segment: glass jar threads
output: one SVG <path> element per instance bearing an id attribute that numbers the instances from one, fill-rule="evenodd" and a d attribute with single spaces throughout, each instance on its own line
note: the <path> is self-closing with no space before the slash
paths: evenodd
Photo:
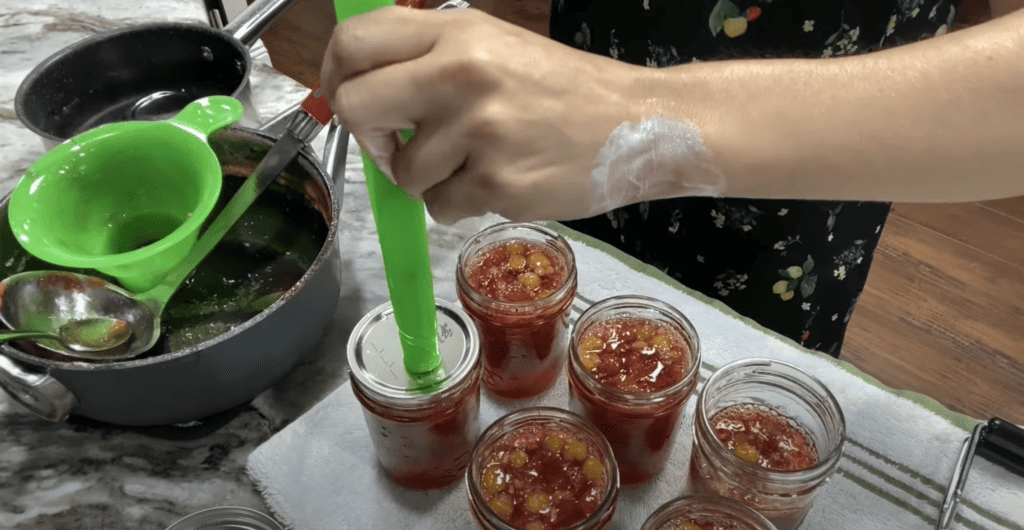
<path id="1" fill-rule="evenodd" d="M 731 498 L 709 495 L 679 497 L 664 504 L 649 516 L 640 530 L 776 530 L 769 520 L 749 507 Z"/>

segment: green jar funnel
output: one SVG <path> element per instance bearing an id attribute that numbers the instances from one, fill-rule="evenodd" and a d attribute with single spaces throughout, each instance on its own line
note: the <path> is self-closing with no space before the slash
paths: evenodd
<path id="1" fill-rule="evenodd" d="M 207 143 L 208 135 L 238 120 L 243 115 L 242 103 L 228 96 L 210 96 L 189 104 L 172 119 L 154 122 L 124 122 L 108 124 L 77 135 L 43 155 L 26 172 L 13 191 L 9 203 L 9 221 L 13 233 L 28 252 L 49 263 L 70 268 L 93 269 L 116 278 L 127 289 L 138 293 L 155 285 L 186 256 L 196 242 L 200 228 L 212 210 L 221 192 L 222 174 L 218 159 Z"/>

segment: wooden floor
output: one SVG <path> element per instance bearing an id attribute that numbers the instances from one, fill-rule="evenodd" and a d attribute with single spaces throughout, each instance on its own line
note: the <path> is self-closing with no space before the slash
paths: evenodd
<path id="1" fill-rule="evenodd" d="M 995 416 L 1024 425 L 1024 197 L 992 202 L 943 205 L 895 204 L 876 253 L 866 289 L 851 320 L 841 357 L 891 387 L 916 391 L 934 397 L 949 409 L 983 419 Z"/>
<path id="2" fill-rule="evenodd" d="M 944 205 L 895 204 L 875 257 L 868 284 L 851 321 L 841 357 L 892 388 L 909 390 L 929 395 L 950 409 L 981 419 L 997 416 L 1020 425 L 1024 424 L 1024 197 L 993 202 Z M 320 59 L 334 23 L 330 0 L 305 0 L 297 3 L 262 36 L 276 68 L 309 87 L 319 78 Z M 526 27 L 545 34 L 548 0 L 474 0 L 479 7 L 492 4 Z M 987 3 L 967 1 L 962 6 L 958 27 L 968 26 L 989 18 Z"/>

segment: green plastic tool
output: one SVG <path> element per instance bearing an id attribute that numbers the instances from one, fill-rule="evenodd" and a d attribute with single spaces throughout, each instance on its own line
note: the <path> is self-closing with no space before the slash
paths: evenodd
<path id="1" fill-rule="evenodd" d="M 412 374 L 423 374 L 436 369 L 440 364 L 437 341 L 437 318 L 426 226 L 426 212 L 423 203 L 413 200 L 399 187 L 388 180 L 364 152 L 363 161 L 368 193 L 378 233 L 390 297 L 399 331 L 406 370 Z M 337 21 L 341 22 L 352 16 L 394 4 L 387 0 L 335 0 Z M 412 131 L 402 131 L 402 135 L 407 141 L 412 135 Z"/>
<path id="2" fill-rule="evenodd" d="M 240 102 L 227 96 L 213 96 L 190 103 L 176 117 L 163 121 L 110 123 L 76 136 L 43 155 L 29 168 L 12 193 L 9 210 L 10 228 L 26 250 L 42 260 L 62 266 L 97 270 L 115 277 L 127 289 L 138 292 L 155 286 L 166 273 L 184 259 L 197 241 L 198 232 L 219 197 L 223 178 L 219 160 L 207 142 L 208 135 L 240 119 L 244 110 Z"/>

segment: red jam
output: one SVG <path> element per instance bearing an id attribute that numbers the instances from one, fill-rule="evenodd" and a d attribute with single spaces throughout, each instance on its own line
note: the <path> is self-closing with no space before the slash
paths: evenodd
<path id="1" fill-rule="evenodd" d="M 467 266 L 469 283 L 474 290 L 494 300 L 509 303 L 531 302 L 548 296 L 565 282 L 567 276 L 565 263 L 550 250 L 538 244 L 520 240 L 512 240 L 495 244 L 483 249 L 469 261 Z"/>
<path id="2" fill-rule="evenodd" d="M 596 511 L 602 502 L 607 483 L 606 464 L 597 448 L 592 447 L 568 430 L 549 426 L 528 426 L 509 434 L 494 444 L 483 461 L 480 486 L 489 509 L 509 525 L 526 530 L 552 530 L 566 528 L 579 524 Z"/>
<path id="3" fill-rule="evenodd" d="M 773 471 L 796 471 L 810 468 L 818 464 L 818 453 L 811 438 L 798 426 L 785 416 L 770 408 L 754 405 L 733 405 L 716 412 L 710 420 L 715 436 L 739 458 Z"/>
<path id="4" fill-rule="evenodd" d="M 364 410 L 364 415 L 378 459 L 387 474 L 397 484 L 408 489 L 427 489 L 444 487 L 462 477 L 471 457 L 474 443 L 479 432 L 480 383 L 478 379 L 450 399 L 427 410 L 420 410 L 412 414 L 369 400 L 355 384 L 353 389 Z"/>
<path id="5" fill-rule="evenodd" d="M 575 290 L 565 296 L 552 297 L 568 280 L 567 265 L 559 253 L 543 244 L 516 239 L 499 242 L 480 250 L 462 267 L 473 296 L 486 298 L 484 302 L 474 299 L 460 287 L 458 293 L 463 306 L 477 323 L 480 330 L 484 361 L 483 381 L 486 388 L 495 395 L 508 399 L 520 399 L 535 396 L 551 386 L 561 370 L 568 341 L 568 314 Z M 497 307 L 488 305 L 489 300 L 509 305 Z"/>
<path id="6" fill-rule="evenodd" d="M 604 385 L 635 393 L 648 393 L 662 391 L 682 381 L 690 367 L 689 349 L 684 339 L 675 331 L 667 326 L 651 321 L 633 318 L 608 320 L 590 329 L 580 342 L 579 359 L 583 366 L 599 381 Z"/>
<path id="7" fill-rule="evenodd" d="M 670 520 L 657 528 L 656 530 L 753 530 L 745 524 L 719 517 L 697 516 L 685 516 L 677 519 Z"/>
<path id="8" fill-rule="evenodd" d="M 695 389 L 696 377 L 691 385 L 678 386 L 687 376 L 693 363 L 690 345 L 677 330 L 666 324 L 639 318 L 617 318 L 597 323 L 577 342 L 578 364 L 604 388 L 595 391 L 581 380 L 584 376 L 569 369 L 570 407 L 597 425 L 612 447 L 618 465 L 622 484 L 633 484 L 648 480 L 661 473 L 670 454 L 682 405 Z M 677 392 L 650 404 L 639 404 L 631 398 L 663 391 L 677 386 Z"/>

